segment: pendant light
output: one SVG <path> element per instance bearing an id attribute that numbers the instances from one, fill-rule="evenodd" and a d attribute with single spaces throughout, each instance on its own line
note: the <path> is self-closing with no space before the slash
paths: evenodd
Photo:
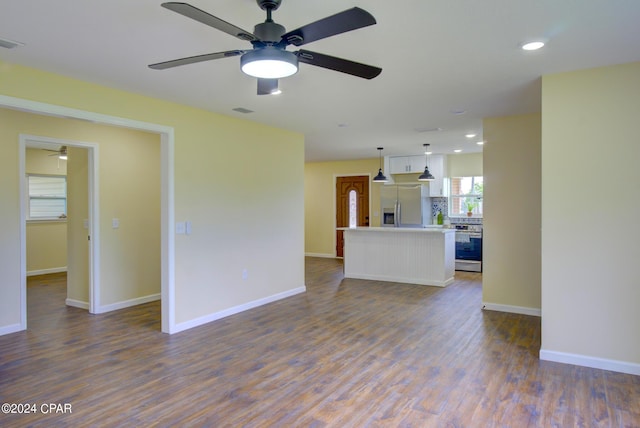
<path id="1" fill-rule="evenodd" d="M 379 150 L 379 171 L 376 177 L 373 178 L 373 181 L 379 183 L 384 183 L 388 181 L 387 179 L 382 172 L 381 154 L 383 149 L 383 147 L 378 147 L 377 150 Z"/>
<path id="2" fill-rule="evenodd" d="M 422 144 L 425 148 L 425 169 L 422 175 L 419 176 L 418 181 L 431 181 L 435 179 L 435 177 L 429 172 L 428 165 L 428 148 L 429 144 Z"/>

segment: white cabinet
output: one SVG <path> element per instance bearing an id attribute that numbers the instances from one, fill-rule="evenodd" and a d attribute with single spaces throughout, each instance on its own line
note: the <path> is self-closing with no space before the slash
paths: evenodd
<path id="1" fill-rule="evenodd" d="M 429 155 L 429 170 L 435 178 L 434 180 L 429 182 L 429 192 L 431 197 L 439 197 L 446 196 L 448 192 L 445 188 L 445 182 L 444 177 L 446 176 L 446 172 L 445 163 L 446 159 L 444 155 Z"/>
<path id="2" fill-rule="evenodd" d="M 395 174 L 420 173 L 424 171 L 425 163 L 425 157 L 421 155 L 417 155 L 413 156 L 389 156 L 389 174 Z"/>

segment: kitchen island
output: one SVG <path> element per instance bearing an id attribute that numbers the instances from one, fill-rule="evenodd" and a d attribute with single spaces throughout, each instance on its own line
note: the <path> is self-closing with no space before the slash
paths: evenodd
<path id="1" fill-rule="evenodd" d="M 345 278 L 353 278 L 428 285 L 443 287 L 453 282 L 455 269 L 455 229 L 434 228 L 359 227 L 357 228 L 340 228 L 344 233 L 344 270 Z"/>

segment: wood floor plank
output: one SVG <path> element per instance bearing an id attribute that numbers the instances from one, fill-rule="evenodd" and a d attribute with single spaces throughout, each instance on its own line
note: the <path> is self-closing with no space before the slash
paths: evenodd
<path id="1" fill-rule="evenodd" d="M 540 337 L 540 318 L 481 310 L 481 273 L 456 272 L 456 282 L 444 288 L 343 278 L 341 260 L 306 258 L 307 292 L 170 336 L 160 333 L 160 304 L 155 302 L 100 315 L 90 315 L 84 310 L 65 306 L 66 278 L 62 273 L 28 278 L 28 330 L 0 337 L 0 402 L 19 403 L 71 403 L 73 413 L 0 414 L 0 427 L 49 426 L 336 427 L 556 427 L 591 426 L 640 427 L 640 377 L 538 360 Z"/>

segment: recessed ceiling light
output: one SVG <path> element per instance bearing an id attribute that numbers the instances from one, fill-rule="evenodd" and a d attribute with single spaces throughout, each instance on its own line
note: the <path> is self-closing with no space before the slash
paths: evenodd
<path id="1" fill-rule="evenodd" d="M 484 145 L 484 141 L 480 141 L 475 144 L 479 145 Z"/>
<path id="2" fill-rule="evenodd" d="M 477 134 L 473 133 L 469 133 L 464 136 L 467 138 L 472 138 L 476 137 Z"/>
<path id="3" fill-rule="evenodd" d="M 462 152 L 462 149 L 455 149 L 454 151 L 455 153 L 459 153 Z"/>
<path id="4" fill-rule="evenodd" d="M 278 95 L 282 93 L 283 92 L 279 89 L 276 89 L 272 91 L 269 93 L 272 95 Z"/>
<path id="5" fill-rule="evenodd" d="M 534 51 L 540 49 L 546 44 L 542 41 L 531 41 L 533 42 L 529 42 L 522 44 L 521 48 L 524 50 L 529 51 Z"/>

